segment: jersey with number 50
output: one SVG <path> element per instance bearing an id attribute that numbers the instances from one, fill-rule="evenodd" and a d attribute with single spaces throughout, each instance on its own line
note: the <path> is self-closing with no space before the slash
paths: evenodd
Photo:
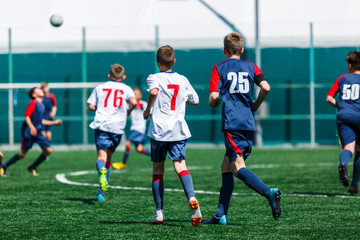
<path id="1" fill-rule="evenodd" d="M 108 81 L 104 83 L 97 86 L 93 91 L 89 98 L 88 97 L 87 103 L 95 105 L 97 108 L 95 115 L 94 121 L 89 125 L 93 129 L 99 129 L 111 133 L 122 134 L 126 125 L 127 115 L 127 105 L 126 101 L 131 97 L 134 97 L 134 93 L 132 89 L 128 86 L 126 84 L 114 81 Z"/>
<path id="2" fill-rule="evenodd" d="M 338 123 L 345 122 L 359 124 L 360 120 L 360 75 L 355 73 L 345 74 L 340 76 L 333 85 L 330 90 L 328 94 L 333 97 L 337 94 L 339 94 L 338 108 L 337 121 Z"/>
<path id="3" fill-rule="evenodd" d="M 153 108 L 150 125 L 149 124 L 148 136 L 153 139 L 160 141 L 178 141 L 190 138 L 191 136 L 188 126 L 184 118 L 185 116 L 185 110 L 186 102 L 188 101 L 195 104 L 199 103 L 199 97 L 191 85 L 186 77 L 174 72 L 162 72 L 149 75 L 147 79 L 147 83 L 150 91 L 156 87 L 159 91 L 154 103 Z"/>
<path id="4" fill-rule="evenodd" d="M 222 131 L 227 130 L 244 130 L 255 131 L 255 123 L 253 113 L 253 94 L 254 84 L 255 82 L 258 86 L 261 81 L 265 80 L 262 71 L 255 64 L 238 59 L 230 58 L 217 64 L 213 67 L 210 84 L 210 92 L 219 92 L 222 98 L 223 105 L 222 114 Z"/>

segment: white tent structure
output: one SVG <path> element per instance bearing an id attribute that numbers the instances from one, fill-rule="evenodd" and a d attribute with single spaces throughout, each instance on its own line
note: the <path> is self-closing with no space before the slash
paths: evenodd
<path id="1" fill-rule="evenodd" d="M 82 37 L 82 27 L 86 28 L 87 51 L 127 51 L 154 50 L 156 35 L 155 26 L 159 26 L 158 36 L 161 44 L 170 44 L 177 48 L 185 49 L 196 48 L 221 48 L 223 36 L 232 31 L 220 18 L 206 7 L 198 0 L 86 0 L 0 0 L 0 53 L 6 53 L 8 46 L 8 29 L 12 28 L 12 38 L 13 52 L 64 52 L 81 51 Z M 319 0 L 315 1 L 307 0 L 300 1 L 288 0 L 259 0 L 259 11 L 261 46 L 265 47 L 274 46 L 290 46 L 307 47 L 309 39 L 309 23 L 313 22 L 314 26 L 315 44 L 330 46 L 354 46 L 359 45 L 360 35 L 360 20 L 357 12 L 360 7 L 360 1 L 354 0 Z M 246 36 L 246 46 L 254 47 L 255 29 L 255 0 L 203 0 L 233 24 Z M 49 21 L 51 14 L 58 14 L 63 17 L 64 23 L 61 27 L 55 28 L 50 25 Z"/>

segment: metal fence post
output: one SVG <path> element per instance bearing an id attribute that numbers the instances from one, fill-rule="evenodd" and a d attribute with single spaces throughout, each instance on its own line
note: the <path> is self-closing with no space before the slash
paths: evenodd
<path id="1" fill-rule="evenodd" d="M 13 89 L 9 87 L 8 94 L 8 117 L 9 137 L 9 143 L 10 147 L 13 147 L 14 143 L 14 114 L 13 95 Z M 8 30 L 8 77 L 8 81 L 10 84 L 13 83 L 13 67 L 12 48 L 12 31 L 10 27 Z"/>
<path id="2" fill-rule="evenodd" d="M 83 123 L 82 121 L 83 129 L 83 144 L 86 145 L 88 144 L 88 120 L 87 101 L 87 89 L 83 87 L 82 92 L 82 111 Z M 82 29 L 82 82 L 87 82 L 87 64 L 86 45 L 86 29 L 84 26 Z"/>
<path id="3" fill-rule="evenodd" d="M 309 57 L 309 61 L 310 67 L 309 65 L 310 73 L 310 137 L 311 135 L 310 143 L 311 147 L 315 147 L 315 85 L 314 87 L 315 79 L 315 51 L 314 47 L 313 30 L 313 25 L 314 24 L 310 23 L 310 42 Z"/>

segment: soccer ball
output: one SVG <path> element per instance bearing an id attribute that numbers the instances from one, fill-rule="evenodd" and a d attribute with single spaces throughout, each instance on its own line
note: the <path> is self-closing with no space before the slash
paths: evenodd
<path id="1" fill-rule="evenodd" d="M 54 16 L 53 14 L 50 18 L 50 22 L 53 27 L 59 27 L 63 24 L 63 20 L 62 16 L 54 14 Z"/>

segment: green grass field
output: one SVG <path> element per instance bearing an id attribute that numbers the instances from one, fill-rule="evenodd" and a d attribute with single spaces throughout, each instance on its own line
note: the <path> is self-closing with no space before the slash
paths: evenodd
<path id="1" fill-rule="evenodd" d="M 98 176 L 94 173 L 96 156 L 96 151 L 79 151 L 55 152 L 51 155 L 50 160 L 39 167 L 40 176 L 34 177 L 25 170 L 40 153 L 32 150 L 26 158 L 11 166 L 7 171 L 11 176 L 0 179 L 0 239 L 156 239 L 275 239 L 358 239 L 360 232 L 359 222 L 360 216 L 360 195 L 351 196 L 338 180 L 337 160 L 340 149 L 336 148 L 328 149 L 263 150 L 255 149 L 247 161 L 247 167 L 252 170 L 267 184 L 272 187 L 277 186 L 283 191 L 282 203 L 283 213 L 278 221 L 273 220 L 270 207 L 265 199 L 246 187 L 240 180 L 236 179 L 234 192 L 239 194 L 232 197 L 228 215 L 230 224 L 226 226 L 212 225 L 201 225 L 195 228 L 191 225 L 187 203 L 184 192 L 166 191 L 164 205 L 166 221 L 163 225 L 151 225 L 149 221 L 154 212 L 154 205 L 151 191 L 152 165 L 148 157 L 132 152 L 130 156 L 127 169 L 122 171 L 112 171 L 110 185 L 114 187 L 108 190 L 105 202 L 95 202 Z M 193 178 L 195 190 L 218 192 L 221 182 L 220 164 L 224 153 L 224 149 L 187 149 L 187 164 Z M 197 193 L 202 212 L 203 219 L 207 220 L 217 211 L 218 194 Z M 172 169 L 172 162 L 167 159 L 164 179 L 165 189 L 182 189 L 181 183 Z M 88 186 L 67 184 L 60 182 L 55 178 L 57 174 L 70 182 L 88 184 Z M 8 160 L 15 152 L 5 152 L 4 161 Z M 119 160 L 123 153 L 115 153 L 114 160 Z M 78 174 L 70 174 L 78 171 L 91 171 Z M 348 170 L 352 177 L 352 163 Z M 119 186 L 130 188 L 119 190 Z M 135 187 L 142 188 L 136 191 Z"/>

